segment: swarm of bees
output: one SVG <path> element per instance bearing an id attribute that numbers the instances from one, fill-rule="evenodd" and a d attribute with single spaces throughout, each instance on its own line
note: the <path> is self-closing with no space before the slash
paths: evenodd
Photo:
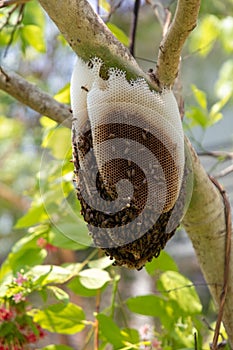
<path id="1" fill-rule="evenodd" d="M 185 197 L 184 184 L 185 180 L 184 171 L 184 159 L 183 136 L 176 103 L 171 92 L 167 91 L 160 95 L 151 91 L 144 80 L 128 83 L 125 78 L 124 73 L 118 70 L 110 70 L 108 82 L 104 81 L 99 77 L 100 61 L 96 59 L 90 67 L 80 61 L 73 74 L 71 85 L 71 98 L 74 115 L 72 131 L 73 159 L 77 196 L 81 204 L 81 211 L 95 245 L 103 250 L 113 260 L 113 264 L 139 270 L 149 261 L 158 256 L 168 241 L 174 234 L 179 224 Z M 80 79 L 80 70 L 84 72 Z"/>

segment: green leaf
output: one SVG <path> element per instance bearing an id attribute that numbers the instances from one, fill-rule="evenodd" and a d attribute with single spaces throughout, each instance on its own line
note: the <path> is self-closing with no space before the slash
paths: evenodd
<path id="1" fill-rule="evenodd" d="M 45 276 L 45 277 L 42 282 L 41 280 L 40 282 L 41 286 L 44 286 L 51 283 L 64 283 L 74 276 L 72 274 L 68 269 L 59 266 L 53 265 L 37 265 L 32 268 L 28 273 L 29 275 L 33 276 L 33 277 L 35 281 L 41 277 L 41 276 Z"/>
<path id="2" fill-rule="evenodd" d="M 174 271 L 178 271 L 178 268 L 175 262 L 169 254 L 162 250 L 158 258 L 152 258 L 154 259 L 150 262 L 146 263 L 145 268 L 148 274 L 153 276 L 154 274 L 155 276 L 156 271 L 165 271 L 169 270 Z"/>
<path id="3" fill-rule="evenodd" d="M 233 92 L 233 82 L 232 78 L 233 74 L 233 59 L 228 59 L 230 60 L 225 61 L 221 68 L 219 72 L 219 77 L 217 82 L 216 83 L 216 90 L 218 97 L 223 98 L 229 94 L 232 94 Z"/>
<path id="4" fill-rule="evenodd" d="M 112 265 L 112 260 L 111 260 L 107 257 L 103 257 L 95 260 L 91 260 L 88 264 L 88 265 L 90 268 L 105 269 L 110 266 Z"/>
<path id="5" fill-rule="evenodd" d="M 109 3 L 105 0 L 99 0 L 99 6 L 105 10 L 107 12 L 109 12 L 111 9 L 111 7 Z"/>
<path id="6" fill-rule="evenodd" d="M 194 52 L 196 51 L 200 54 L 199 55 L 204 57 L 210 52 L 213 47 L 215 41 L 218 37 L 220 32 L 220 22 L 218 18 L 216 16 L 212 15 L 206 15 L 200 22 L 198 26 L 190 38 L 190 50 Z"/>
<path id="7" fill-rule="evenodd" d="M 46 329 L 51 332 L 59 333 L 64 334 L 74 334 L 83 330 L 84 326 L 82 322 L 85 319 L 85 315 L 82 308 L 72 303 L 65 304 L 59 303 L 61 304 L 55 304 L 48 307 L 42 310 L 34 310 L 33 318 L 34 322 L 38 323 L 42 328 Z"/>
<path id="8" fill-rule="evenodd" d="M 113 345 L 115 350 L 121 348 L 123 344 L 124 339 L 120 329 L 113 320 L 109 317 L 103 314 L 98 314 L 96 317 L 98 321 L 99 329 L 101 333 L 101 335 L 105 337 L 109 343 Z"/>
<path id="9" fill-rule="evenodd" d="M 208 113 L 202 110 L 201 108 L 197 107 L 191 107 L 189 111 L 186 112 L 186 117 L 192 121 L 191 126 L 195 126 L 198 125 L 204 129 L 206 129 L 208 126 L 209 120 Z"/>
<path id="10" fill-rule="evenodd" d="M 38 223 L 48 219 L 48 216 L 45 210 L 43 203 L 37 203 L 39 204 L 34 204 L 28 211 L 25 215 L 18 220 L 15 226 L 16 229 L 32 226 Z"/>
<path id="11" fill-rule="evenodd" d="M 185 315 L 197 314 L 202 311 L 202 306 L 199 299 L 194 286 L 192 286 L 192 282 L 183 276 L 179 273 L 174 271 L 167 271 L 161 275 L 159 279 L 157 284 L 158 288 L 163 294 L 163 295 L 167 297 L 172 301 L 177 304 L 181 312 Z"/>
<path id="12" fill-rule="evenodd" d="M 107 23 L 108 28 L 109 28 L 114 35 L 120 42 L 126 46 L 130 45 L 129 44 L 129 40 L 126 34 L 119 28 L 114 24 L 112 23 Z"/>
<path id="13" fill-rule="evenodd" d="M 140 296 L 129 298 L 126 302 L 126 303 L 130 311 L 143 315 L 158 317 L 161 317 L 165 312 L 166 300 L 156 295 L 142 295 L 144 296 Z"/>
<path id="14" fill-rule="evenodd" d="M 232 94 L 231 92 L 226 95 L 219 101 L 212 106 L 209 114 L 210 120 L 209 124 L 212 125 L 219 121 L 221 118 L 222 120 L 222 113 L 220 113 L 220 111 L 225 105 L 229 100 Z"/>
<path id="15" fill-rule="evenodd" d="M 42 143 L 42 147 L 47 148 L 49 148 L 53 156 L 58 159 L 71 159 L 71 131 L 67 128 L 62 127 L 58 127 L 54 129 L 49 131 L 47 135 L 45 137 Z"/>
<path id="16" fill-rule="evenodd" d="M 45 20 L 45 15 L 43 11 L 42 12 L 42 7 L 39 5 L 37 1 L 33 0 L 29 1 L 31 2 L 28 2 L 24 9 L 23 22 L 23 24 L 34 24 L 42 28 L 44 28 Z"/>
<path id="17" fill-rule="evenodd" d="M 88 232 L 86 223 L 82 219 L 77 216 L 76 217 L 74 222 L 69 222 L 65 220 L 58 223 L 57 222 L 56 228 L 58 228 L 60 232 L 70 239 L 78 243 L 79 244 L 87 246 L 87 247 L 92 246 L 92 240 Z"/>
<path id="18" fill-rule="evenodd" d="M 20 29 L 22 37 L 25 41 L 26 43 L 30 45 L 39 52 L 43 53 L 46 52 L 46 47 L 44 39 L 44 33 L 42 28 L 36 25 L 30 24 L 28 25 L 26 25 Z"/>
<path id="19" fill-rule="evenodd" d="M 53 245 L 54 246 L 59 247 L 64 249 L 77 250 L 83 250 L 89 248 L 87 247 L 89 246 L 80 244 L 71 239 L 62 233 L 61 232 L 58 228 L 53 226 L 48 233 L 48 237 L 49 243 Z M 78 229 L 77 225 L 76 227 L 76 231 Z M 58 226 L 59 228 L 59 223 Z"/>
<path id="20" fill-rule="evenodd" d="M 63 290 L 62 289 L 55 286 L 47 286 L 47 289 L 53 293 L 53 294 L 56 298 L 56 299 L 65 303 L 68 303 L 69 301 L 69 295 Z"/>
<path id="21" fill-rule="evenodd" d="M 83 286 L 80 281 L 80 277 L 74 277 L 68 284 L 68 288 L 74 292 L 76 294 L 85 297 L 91 297 L 96 295 L 100 290 L 101 289 L 89 289 Z M 103 286 L 102 288 L 104 288 Z"/>
<path id="22" fill-rule="evenodd" d="M 229 16 L 227 16 L 221 20 L 220 29 L 220 38 L 224 48 L 227 52 L 232 52 L 233 50 L 233 17 Z"/>
<path id="23" fill-rule="evenodd" d="M 121 334 L 123 335 L 125 341 L 132 343 L 130 344 L 135 344 L 139 343 L 140 339 L 139 333 L 136 329 L 130 328 L 125 328 L 121 330 Z"/>
<path id="24" fill-rule="evenodd" d="M 199 89 L 194 85 L 191 85 L 192 91 L 197 102 L 202 109 L 207 110 L 207 102 L 206 93 L 203 91 Z"/>
<path id="25" fill-rule="evenodd" d="M 95 268 L 91 268 L 93 269 L 88 269 L 84 270 L 79 273 L 80 282 L 85 288 L 90 289 L 98 289 L 104 286 L 107 282 L 111 281 L 111 278 L 108 272 Z"/>
<path id="26" fill-rule="evenodd" d="M 7 258 L 4 265 L 4 269 L 7 269 L 7 264 L 13 272 L 21 271 L 19 270 L 23 269 L 28 269 L 28 268 L 38 264 L 41 264 L 47 255 L 46 251 L 43 249 L 37 248 L 33 248 L 35 249 L 29 248 L 31 249 L 23 249 L 19 251 L 16 253 L 10 253 Z"/>
<path id="27" fill-rule="evenodd" d="M 67 84 L 60 90 L 59 91 L 59 92 L 55 94 L 57 95 L 54 95 L 54 99 L 61 103 L 68 104 L 70 104 L 70 83 L 69 83 Z"/>

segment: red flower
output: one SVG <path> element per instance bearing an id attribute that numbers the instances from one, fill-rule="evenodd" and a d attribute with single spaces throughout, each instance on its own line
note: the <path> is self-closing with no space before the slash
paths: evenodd
<path id="1" fill-rule="evenodd" d="M 44 248 L 49 252 L 54 252 L 58 250 L 58 248 L 49 243 L 48 242 L 47 240 L 42 237 L 41 237 L 37 240 L 37 244 L 40 248 Z"/>
<path id="2" fill-rule="evenodd" d="M 37 338 L 35 334 L 34 333 L 30 333 L 26 335 L 26 340 L 27 338 L 28 343 L 36 343 L 37 342 Z"/>
<path id="3" fill-rule="evenodd" d="M 4 307 L 1 307 L 0 310 L 0 321 L 8 321 L 12 319 L 13 317 L 13 312 L 9 310 Z"/>

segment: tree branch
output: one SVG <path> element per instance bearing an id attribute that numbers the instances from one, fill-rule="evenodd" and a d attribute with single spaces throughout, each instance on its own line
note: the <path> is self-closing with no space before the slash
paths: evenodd
<path id="1" fill-rule="evenodd" d="M 89 61 L 92 57 L 96 56 L 102 59 L 106 68 L 105 72 L 102 72 L 103 76 L 110 67 L 117 67 L 125 71 L 128 79 L 135 78 L 139 76 L 146 76 L 144 72 L 139 68 L 135 60 L 123 44 L 118 41 L 100 18 L 95 13 L 87 0 L 73 0 L 61 1 L 53 0 L 49 1 L 45 0 L 39 0 L 40 3 L 45 10 L 58 27 L 61 32 L 75 53 L 85 61 Z"/>
<path id="2" fill-rule="evenodd" d="M 193 195 L 187 212 L 183 220 L 183 224 L 186 231 L 193 244 L 198 260 L 216 305 L 218 309 L 220 303 L 222 290 L 224 283 L 225 257 L 226 233 L 226 222 L 225 209 L 222 196 L 219 190 L 213 185 L 205 171 L 201 165 L 198 157 L 188 140 L 186 138 L 186 143 L 190 150 L 192 158 L 194 181 Z M 232 302 L 233 296 L 233 262 L 231 258 L 227 296 L 223 316 L 223 320 L 229 339 L 231 346 L 233 345 L 233 306 Z M 231 256 L 233 256 L 233 247 L 231 247 Z"/>
<path id="3" fill-rule="evenodd" d="M 30 205 L 29 201 L 17 194 L 8 186 L 1 182 L 0 183 L 0 198 L 8 202 L 19 211 L 25 211 L 29 209 Z"/>
<path id="4" fill-rule="evenodd" d="M 173 85 L 178 73 L 179 66 L 180 62 L 180 58 L 182 49 L 187 38 L 191 31 L 195 28 L 197 21 L 200 5 L 200 0 L 178 0 L 178 2 L 174 18 L 169 29 L 166 35 L 161 43 L 156 67 L 156 77 L 161 87 L 169 87 Z"/>
<path id="5" fill-rule="evenodd" d="M 49 95 L 41 90 L 36 86 L 34 84 L 30 83 L 15 73 L 0 67 L 0 89 L 4 91 L 22 103 L 28 106 L 42 115 L 45 115 L 58 123 L 63 123 L 64 126 L 71 127 L 71 119 L 72 115 L 71 111 L 67 105 L 58 102 Z"/>

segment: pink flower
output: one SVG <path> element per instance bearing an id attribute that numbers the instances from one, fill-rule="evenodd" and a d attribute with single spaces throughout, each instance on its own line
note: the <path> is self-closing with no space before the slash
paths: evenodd
<path id="1" fill-rule="evenodd" d="M 20 301 L 25 301 L 25 298 L 22 292 L 18 292 L 20 293 L 16 293 L 13 297 L 14 302 L 17 303 L 22 302 Z"/>
<path id="2" fill-rule="evenodd" d="M 139 330 L 139 332 L 141 336 L 142 339 L 145 340 L 149 340 L 151 339 L 153 335 L 153 331 L 152 326 L 151 326 L 148 324 L 144 324 Z"/>
<path id="3" fill-rule="evenodd" d="M 39 239 L 38 237 L 37 244 L 40 248 L 45 248 L 46 244 L 47 244 L 47 240 L 42 237 L 40 237 Z"/>
<path id="4" fill-rule="evenodd" d="M 157 338 L 154 338 L 151 342 L 152 349 L 157 350 L 162 350 L 161 343 Z"/>
<path id="5" fill-rule="evenodd" d="M 18 272 L 17 274 L 17 278 L 14 279 L 14 282 L 18 284 L 20 286 L 22 286 L 24 282 L 27 282 L 28 280 L 27 278 L 22 275 L 22 274 Z"/>

